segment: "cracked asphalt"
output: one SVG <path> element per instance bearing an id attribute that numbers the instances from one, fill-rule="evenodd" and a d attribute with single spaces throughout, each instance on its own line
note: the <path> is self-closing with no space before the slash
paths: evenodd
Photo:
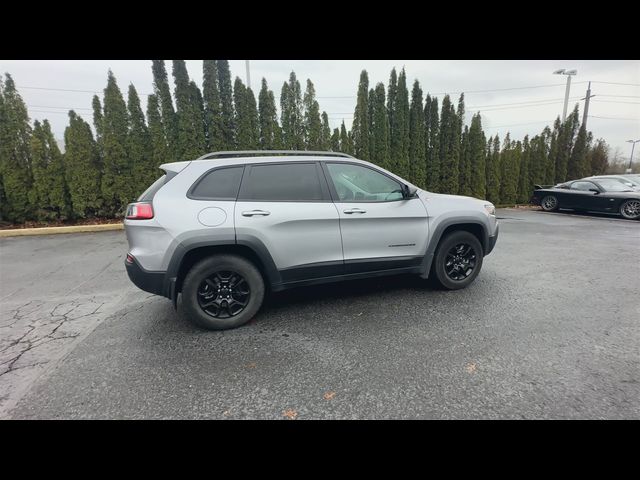
<path id="1" fill-rule="evenodd" d="M 412 276 L 390 277 L 291 290 L 270 296 L 256 318 L 246 327 L 224 332 L 206 332 L 193 327 L 167 300 L 144 293 L 128 282 L 123 263 L 127 243 L 123 232 L 7 238 L 0 241 L 0 418 L 256 418 L 277 419 L 376 418 L 640 418 L 640 223 L 610 217 L 500 209 L 500 238 L 474 285 L 457 292 L 437 291 Z"/>

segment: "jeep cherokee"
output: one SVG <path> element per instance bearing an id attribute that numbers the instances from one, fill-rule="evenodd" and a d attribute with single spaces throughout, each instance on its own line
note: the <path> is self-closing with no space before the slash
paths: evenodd
<path id="1" fill-rule="evenodd" d="M 165 173 L 128 207 L 124 222 L 129 248 L 125 263 L 129 278 L 142 290 L 170 298 L 176 308 L 179 293 L 187 317 L 198 326 L 209 329 L 229 329 L 245 324 L 257 313 L 267 290 L 276 291 L 299 286 L 393 274 L 412 273 L 432 280 L 444 289 L 459 289 L 468 286 L 479 274 L 484 257 L 492 251 L 499 235 L 494 205 L 486 201 L 468 197 L 433 193 L 420 189 L 381 167 L 342 153 L 298 151 L 212 152 L 195 160 L 165 164 L 160 167 Z"/>

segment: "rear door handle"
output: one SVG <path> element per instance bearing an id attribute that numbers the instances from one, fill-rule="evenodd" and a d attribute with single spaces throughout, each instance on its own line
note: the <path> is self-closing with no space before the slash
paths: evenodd
<path id="1" fill-rule="evenodd" d="M 351 208 L 353 209 L 344 210 L 343 212 L 346 214 L 350 214 L 357 213 L 362 214 L 366 213 L 366 211 L 362 209 L 358 208 Z"/>
<path id="2" fill-rule="evenodd" d="M 242 212 L 242 216 L 248 217 L 257 216 L 266 216 L 270 215 L 270 211 L 258 210 L 254 210 L 250 211 L 246 211 Z"/>

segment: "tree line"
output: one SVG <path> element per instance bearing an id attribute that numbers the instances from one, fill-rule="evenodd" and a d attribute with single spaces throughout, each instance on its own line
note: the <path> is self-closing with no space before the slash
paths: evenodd
<path id="1" fill-rule="evenodd" d="M 95 95 L 92 100 L 93 128 L 71 109 L 64 135 L 64 154 L 59 148 L 47 120 L 30 122 L 26 106 L 8 72 L 0 83 L 0 220 L 15 222 L 61 220 L 94 217 L 121 218 L 127 204 L 139 196 L 159 175 L 158 166 L 169 162 L 194 159 L 209 151 L 273 149 L 340 151 L 381 166 L 430 191 L 485 198 L 497 204 L 527 203 L 534 184 L 553 184 L 593 174 L 604 173 L 608 165 L 608 148 L 604 140 L 593 141 L 592 134 L 579 124 L 578 105 L 563 123 L 557 118 L 552 129 L 546 126 L 539 134 L 519 140 L 484 135 L 480 113 L 476 113 L 466 125 L 464 93 L 454 103 L 448 94 L 440 100 L 423 91 L 417 79 L 409 89 L 405 70 L 392 69 L 387 87 L 382 83 L 371 86 L 365 69 L 360 76 L 352 126 L 330 129 L 327 112 L 321 113 L 312 81 L 307 79 L 304 91 L 293 71 L 281 89 L 278 113 L 274 94 L 263 77 L 258 97 L 237 76 L 232 83 L 228 60 L 203 60 L 202 90 L 189 77 L 184 60 L 172 60 L 173 94 L 164 61 L 153 60 L 152 67 L 154 93 L 148 96 L 145 116 L 135 85 L 129 85 L 126 100 L 111 70 L 102 97 Z"/>

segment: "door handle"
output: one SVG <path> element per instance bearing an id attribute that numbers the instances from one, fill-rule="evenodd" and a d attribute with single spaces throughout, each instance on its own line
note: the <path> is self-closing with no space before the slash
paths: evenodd
<path id="1" fill-rule="evenodd" d="M 353 209 L 344 210 L 343 212 L 346 214 L 350 214 L 357 213 L 362 214 L 366 213 L 366 211 L 362 209 L 356 208 L 351 208 Z"/>
<path id="2" fill-rule="evenodd" d="M 254 210 L 250 211 L 246 211 L 242 212 L 242 216 L 248 217 L 257 216 L 266 216 L 270 215 L 270 211 L 258 210 Z"/>

